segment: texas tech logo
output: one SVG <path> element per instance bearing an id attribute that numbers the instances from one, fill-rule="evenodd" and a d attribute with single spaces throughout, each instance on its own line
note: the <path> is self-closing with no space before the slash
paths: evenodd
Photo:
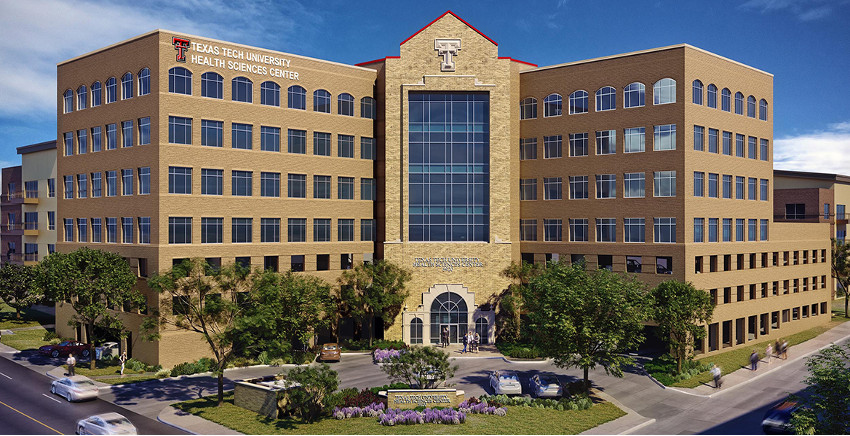
<path id="1" fill-rule="evenodd" d="M 181 62 L 186 62 L 186 52 L 189 48 L 190 42 L 189 40 L 176 37 L 172 37 L 172 42 L 177 52 L 176 61 Z"/>
<path id="2" fill-rule="evenodd" d="M 458 52 L 461 48 L 461 39 L 435 39 L 435 51 L 437 51 L 438 55 L 442 57 L 441 68 L 441 72 L 455 72 L 455 64 L 452 56 L 457 56 Z"/>

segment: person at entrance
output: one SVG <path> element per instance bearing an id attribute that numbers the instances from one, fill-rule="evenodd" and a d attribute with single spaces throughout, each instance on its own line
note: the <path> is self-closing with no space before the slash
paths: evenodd
<path id="1" fill-rule="evenodd" d="M 444 326 L 441 333 L 441 344 L 444 348 L 449 346 L 449 330 L 447 326 Z"/>
<path id="2" fill-rule="evenodd" d="M 468 334 L 467 334 L 462 337 L 463 346 L 462 353 L 466 353 L 469 340 Z"/>
<path id="3" fill-rule="evenodd" d="M 477 353 L 479 351 L 480 337 L 479 333 L 477 331 L 474 335 L 473 340 L 474 351 Z"/>

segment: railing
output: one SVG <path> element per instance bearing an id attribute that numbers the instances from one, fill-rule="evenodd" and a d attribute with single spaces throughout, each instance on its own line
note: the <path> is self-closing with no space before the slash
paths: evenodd
<path id="1" fill-rule="evenodd" d="M 22 255 L 17 253 L 5 253 L 0 256 L 0 262 L 21 262 L 22 260 Z"/>
<path id="2" fill-rule="evenodd" d="M 26 261 L 34 261 L 34 262 L 38 261 L 38 253 L 25 253 L 23 256 L 23 260 Z"/>
<path id="3" fill-rule="evenodd" d="M 38 222 L 25 222 L 24 225 L 24 230 L 38 230 Z"/>
<path id="4" fill-rule="evenodd" d="M 17 191 L 9 193 L 3 194 L 0 197 L 0 201 L 4 202 L 8 202 L 14 199 L 21 199 L 24 197 L 24 193 L 21 191 Z"/>
<path id="5" fill-rule="evenodd" d="M 22 223 L 7 223 L 0 226 L 3 230 L 11 231 L 14 230 L 23 230 L 23 227 L 24 228 Z"/>
<path id="6" fill-rule="evenodd" d="M 38 191 L 37 189 L 35 190 L 26 190 L 25 193 L 25 198 L 38 198 Z"/>

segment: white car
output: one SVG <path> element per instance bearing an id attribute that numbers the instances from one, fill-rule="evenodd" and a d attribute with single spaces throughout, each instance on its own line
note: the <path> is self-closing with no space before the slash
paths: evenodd
<path id="1" fill-rule="evenodd" d="M 120 356 L 120 350 L 118 342 L 104 342 L 100 347 L 97 347 L 102 349 L 101 358 L 107 358 L 112 356 L 116 357 Z"/>
<path id="2" fill-rule="evenodd" d="M 117 413 L 111 412 L 98 415 L 94 415 L 78 421 L 76 433 L 81 435 L 85 434 L 106 435 L 133 435 L 137 434 L 137 429 L 127 418 Z"/>
<path id="3" fill-rule="evenodd" d="M 90 399 L 96 399 L 98 396 L 98 387 L 89 378 L 82 376 L 72 376 L 53 381 L 51 387 L 51 393 L 64 397 L 68 401 L 78 401 Z"/>
<path id="4" fill-rule="evenodd" d="M 490 373 L 490 385 L 493 389 L 495 395 L 503 394 L 508 395 L 522 395 L 522 387 L 517 374 L 512 371 L 494 371 Z"/>
<path id="5" fill-rule="evenodd" d="M 549 397 L 558 398 L 563 396 L 563 386 L 555 375 L 541 374 L 536 374 L 531 379 L 532 394 L 537 397 Z"/>

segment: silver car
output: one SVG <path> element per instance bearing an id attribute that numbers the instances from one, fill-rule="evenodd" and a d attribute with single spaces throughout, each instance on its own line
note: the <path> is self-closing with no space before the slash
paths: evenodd
<path id="1" fill-rule="evenodd" d="M 509 395 L 522 395 L 522 387 L 517 374 L 512 371 L 494 371 L 490 373 L 489 381 L 490 379 L 490 385 L 496 395 L 502 394 Z"/>
<path id="2" fill-rule="evenodd" d="M 531 380 L 532 395 L 539 397 L 545 397 L 558 398 L 563 396 L 563 386 L 555 375 L 537 374 L 532 377 Z"/>
<path id="3" fill-rule="evenodd" d="M 137 434 L 137 429 L 127 418 L 120 414 L 112 412 L 98 415 L 94 415 L 77 422 L 77 434 L 114 435 L 133 435 Z"/>
<path id="4" fill-rule="evenodd" d="M 64 397 L 68 401 L 78 401 L 90 399 L 96 399 L 98 396 L 98 388 L 89 378 L 82 376 L 72 376 L 53 381 L 51 387 L 51 393 Z"/>

